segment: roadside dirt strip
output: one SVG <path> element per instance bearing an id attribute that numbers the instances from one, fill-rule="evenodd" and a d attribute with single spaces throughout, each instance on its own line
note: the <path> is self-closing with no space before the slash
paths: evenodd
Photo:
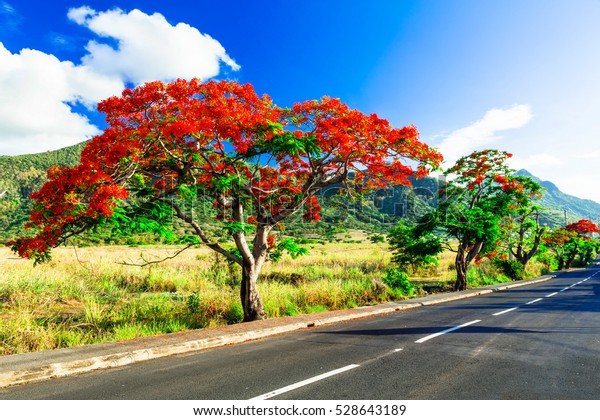
<path id="1" fill-rule="evenodd" d="M 459 292 L 446 293 L 365 307 L 336 311 L 294 316 L 184 332 L 112 343 L 107 343 L 54 350 L 5 356 L 0 357 L 0 388 L 20 384 L 88 372 L 94 370 L 122 366 L 137 362 L 239 343 L 308 328 L 372 316 L 379 315 L 481 295 L 542 282 L 556 277 L 555 272 L 536 279 L 512 282 Z"/>

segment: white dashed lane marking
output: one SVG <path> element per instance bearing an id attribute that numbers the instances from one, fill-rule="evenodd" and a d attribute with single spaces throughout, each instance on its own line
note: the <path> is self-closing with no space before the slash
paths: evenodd
<path id="1" fill-rule="evenodd" d="M 308 385 L 322 380 L 339 374 L 358 367 L 361 365 L 356 364 L 352 364 L 311 378 L 310 378 L 270 392 L 250 399 L 251 400 L 266 400 L 271 398 L 285 393 Z"/>
<path id="2" fill-rule="evenodd" d="M 431 335 L 422 338 L 414 342 L 417 343 L 422 343 L 439 336 L 445 334 L 449 333 L 468 326 L 477 323 L 481 321 L 482 320 L 475 320 L 458 326 L 447 329 Z"/>
<path id="3" fill-rule="evenodd" d="M 500 312 L 494 313 L 493 316 L 497 316 L 502 315 L 509 312 L 513 311 L 519 308 L 520 307 L 515 307 L 511 308 L 504 310 Z"/>
<path id="4" fill-rule="evenodd" d="M 544 299 L 542 298 L 539 298 L 535 299 L 526 303 L 528 305 L 538 302 Z"/>

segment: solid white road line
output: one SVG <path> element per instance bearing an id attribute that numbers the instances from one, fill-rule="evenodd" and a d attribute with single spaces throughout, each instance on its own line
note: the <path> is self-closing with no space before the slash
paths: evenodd
<path id="1" fill-rule="evenodd" d="M 500 312 L 494 313 L 493 316 L 498 316 L 515 310 L 519 308 L 517 307 L 512 307 L 514 308 L 507 309 Z"/>
<path id="2" fill-rule="evenodd" d="M 308 379 L 270 392 L 250 399 L 251 400 L 266 400 L 278 395 L 294 390 L 319 381 L 324 379 L 344 372 L 358 367 L 361 365 L 354 364 L 349 365 Z"/>
<path id="3" fill-rule="evenodd" d="M 480 320 L 475 320 L 458 326 L 447 329 L 431 335 L 427 336 L 416 341 L 414 342 L 417 343 L 422 343 L 439 336 L 459 329 L 476 323 L 482 321 Z"/>

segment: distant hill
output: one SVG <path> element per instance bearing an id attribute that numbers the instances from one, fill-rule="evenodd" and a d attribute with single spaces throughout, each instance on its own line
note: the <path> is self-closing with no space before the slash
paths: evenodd
<path id="1" fill-rule="evenodd" d="M 24 232 L 23 226 L 28 218 L 31 203 L 28 197 L 30 193 L 39 189 L 47 181 L 46 172 L 51 166 L 73 166 L 78 164 L 81 152 L 86 143 L 81 143 L 76 145 L 58 150 L 35 154 L 12 156 L 0 156 L 0 241 L 13 237 Z"/>
<path id="2" fill-rule="evenodd" d="M 319 194 L 322 210 L 322 220 L 317 224 L 303 222 L 299 214 L 286 224 L 286 232 L 293 234 L 305 234 L 323 236 L 331 235 L 347 229 L 359 229 L 371 232 L 385 232 L 400 219 L 414 220 L 437 205 L 438 178 L 430 177 L 418 180 L 412 180 L 413 187 L 397 186 L 392 188 L 376 191 L 359 202 L 337 195 L 341 186 L 334 186 Z M 0 156 L 0 243 L 25 233 L 24 226 L 31 208 L 31 202 L 28 197 L 30 193 L 40 188 L 46 180 L 46 171 L 53 166 L 73 166 L 78 164 L 81 151 L 86 143 L 81 143 L 74 146 L 44 153 L 16 156 Z M 582 199 L 563 193 L 551 182 L 541 180 L 525 170 L 520 170 L 517 174 L 530 177 L 544 187 L 546 191 L 540 204 L 546 208 L 542 215 L 542 223 L 552 227 L 565 225 L 565 209 L 569 223 L 585 218 L 596 221 L 600 216 L 600 204 L 590 200 Z M 114 237 L 106 240 L 114 241 Z M 211 224 L 210 218 L 206 221 Z"/>
<path id="3" fill-rule="evenodd" d="M 517 175 L 521 175 L 529 177 L 541 185 L 545 189 L 543 197 L 540 204 L 547 209 L 542 214 L 544 224 L 551 226 L 561 226 L 565 224 L 565 212 L 566 210 L 567 223 L 572 223 L 582 219 L 588 219 L 597 222 L 600 215 L 600 204 L 588 199 L 583 199 L 563 193 L 556 185 L 549 181 L 544 181 L 538 178 L 527 171 L 523 169 L 517 172 Z"/>

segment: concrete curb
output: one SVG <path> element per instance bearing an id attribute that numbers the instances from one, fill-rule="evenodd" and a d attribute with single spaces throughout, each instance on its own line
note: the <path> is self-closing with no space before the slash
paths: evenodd
<path id="1" fill-rule="evenodd" d="M 179 335 L 171 334 L 164 336 L 148 337 L 123 343 L 111 343 L 5 356 L 0 357 L 0 388 L 87 372 L 94 370 L 123 366 L 142 361 L 171 356 L 259 339 L 307 328 L 347 321 L 463 299 L 543 282 L 555 278 L 555 273 L 538 278 L 470 290 L 434 295 L 402 301 L 392 302 L 368 307 L 275 319 L 239 325 L 244 327 L 245 331 L 235 331 L 235 326 L 223 327 L 223 332 L 200 338 L 187 337 L 207 331 L 199 330 Z M 161 341 L 173 341 L 162 345 Z M 280 324 L 274 326 L 268 325 L 274 323 Z"/>

